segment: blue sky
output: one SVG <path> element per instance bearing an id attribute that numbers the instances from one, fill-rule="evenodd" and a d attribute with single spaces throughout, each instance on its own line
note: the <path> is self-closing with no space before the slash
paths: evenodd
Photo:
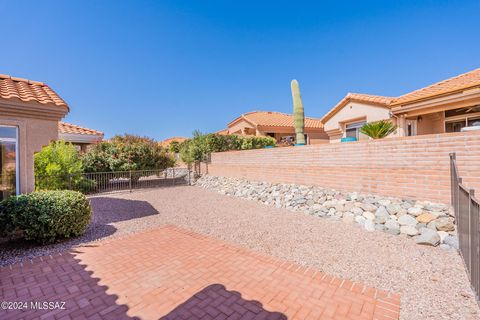
<path id="1" fill-rule="evenodd" d="M 171 136 L 189 136 L 195 128 L 207 133 L 219 130 L 241 113 L 255 110 L 292 111 L 290 79 L 299 79 L 306 116 L 321 117 L 348 92 L 356 92 L 395 96 L 446 78 L 480 67 L 480 48 L 478 20 L 480 1 L 299 1 L 167 1 L 52 1 L 0 0 L 0 23 L 2 49 L 0 53 L 0 73 L 46 82 L 66 100 L 72 109 L 66 121 L 104 131 L 107 136 L 127 132 L 162 139 Z"/>

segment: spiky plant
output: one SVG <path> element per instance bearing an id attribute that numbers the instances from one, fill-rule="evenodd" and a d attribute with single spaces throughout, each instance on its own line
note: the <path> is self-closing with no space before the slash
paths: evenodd
<path id="1" fill-rule="evenodd" d="M 300 92 L 298 81 L 294 79 L 291 82 L 291 87 L 293 103 L 293 109 L 294 125 L 296 136 L 296 145 L 305 145 L 304 126 L 304 110 Z"/>
<path id="2" fill-rule="evenodd" d="M 364 124 L 360 129 L 360 132 L 372 138 L 373 139 L 380 139 L 385 137 L 396 131 L 397 127 L 397 126 L 392 123 L 391 121 L 385 120 L 382 120 L 378 121 Z"/>

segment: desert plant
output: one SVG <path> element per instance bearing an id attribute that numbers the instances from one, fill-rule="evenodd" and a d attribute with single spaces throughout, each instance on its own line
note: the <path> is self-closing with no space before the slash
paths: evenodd
<path id="1" fill-rule="evenodd" d="M 107 172 L 118 171 L 141 170 L 162 170 L 174 166 L 175 162 L 174 158 L 161 146 L 155 140 L 145 137 L 141 137 L 125 134 L 127 135 L 115 136 L 109 141 L 105 141 L 95 145 L 82 157 L 83 164 L 85 172 Z"/>
<path id="2" fill-rule="evenodd" d="M 169 145 L 168 147 L 170 151 L 170 152 L 175 153 L 173 154 L 179 153 L 179 145 L 180 145 L 179 141 L 172 141 Z"/>
<path id="3" fill-rule="evenodd" d="M 305 145 L 304 126 L 304 110 L 300 92 L 299 84 L 297 80 L 291 80 L 291 87 L 293 103 L 293 111 L 294 125 L 296 136 L 296 145 Z"/>
<path id="4" fill-rule="evenodd" d="M 397 126 L 392 123 L 391 121 L 385 120 L 379 120 L 381 121 L 377 121 L 364 124 L 360 129 L 360 132 L 372 138 L 373 139 L 380 139 L 385 137 L 396 131 L 397 127 Z"/>
<path id="5" fill-rule="evenodd" d="M 193 138 L 185 141 L 179 145 L 180 155 L 183 162 L 190 164 L 196 161 L 203 161 L 211 152 L 219 152 L 233 150 L 245 150 L 262 148 L 268 146 L 275 146 L 276 141 L 273 137 L 253 136 L 225 135 L 213 134 L 203 134 L 197 131 L 193 133 Z"/>
<path id="6" fill-rule="evenodd" d="M 27 240 L 32 240 L 41 243 L 51 243 L 56 240 L 68 238 L 82 234 L 86 229 L 90 221 L 92 215 L 92 211 L 88 200 L 83 194 L 73 191 L 61 190 L 63 191 L 42 191 L 8 198 L 0 203 L 0 235 L 5 236 L 20 235 Z"/>
<path id="7" fill-rule="evenodd" d="M 79 153 L 72 144 L 61 141 L 54 141 L 34 155 L 34 166 L 36 178 L 36 190 L 51 190 L 72 189 L 78 184 L 84 183 L 82 163 Z"/>

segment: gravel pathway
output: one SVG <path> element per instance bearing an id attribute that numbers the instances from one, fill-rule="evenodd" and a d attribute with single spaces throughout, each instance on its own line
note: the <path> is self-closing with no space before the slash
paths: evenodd
<path id="1" fill-rule="evenodd" d="M 379 232 L 368 233 L 356 226 L 262 205 L 255 202 L 226 196 L 196 187 L 175 187 L 162 189 L 95 197 L 90 198 L 96 215 L 86 234 L 75 240 L 41 248 L 24 247 L 14 250 L 5 246 L 0 247 L 1 264 L 7 264 L 19 259 L 64 250 L 73 246 L 141 231 L 165 224 L 172 224 L 216 237 L 261 252 L 314 267 L 336 276 L 346 278 L 400 294 L 402 298 L 401 319 L 480 319 L 480 312 L 474 298 L 459 253 L 436 248 L 420 246 L 408 239 Z"/>

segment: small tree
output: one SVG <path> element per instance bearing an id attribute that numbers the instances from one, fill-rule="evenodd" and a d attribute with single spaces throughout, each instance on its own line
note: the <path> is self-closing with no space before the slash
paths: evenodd
<path id="1" fill-rule="evenodd" d="M 169 147 L 170 152 L 175 153 L 173 154 L 179 153 L 180 149 L 179 150 L 180 146 L 180 145 L 179 141 L 175 141 L 175 140 L 171 142 L 168 147 Z"/>
<path id="2" fill-rule="evenodd" d="M 78 152 L 72 144 L 61 141 L 54 141 L 34 155 L 34 166 L 36 178 L 36 190 L 56 190 L 73 188 L 81 183 L 83 179 L 82 174 L 82 162 Z"/>
<path id="3" fill-rule="evenodd" d="M 395 125 L 391 122 L 387 120 L 382 120 L 378 121 L 364 124 L 360 129 L 361 130 L 359 131 L 373 139 L 380 139 L 385 137 L 396 131 L 397 127 L 396 125 Z"/>

